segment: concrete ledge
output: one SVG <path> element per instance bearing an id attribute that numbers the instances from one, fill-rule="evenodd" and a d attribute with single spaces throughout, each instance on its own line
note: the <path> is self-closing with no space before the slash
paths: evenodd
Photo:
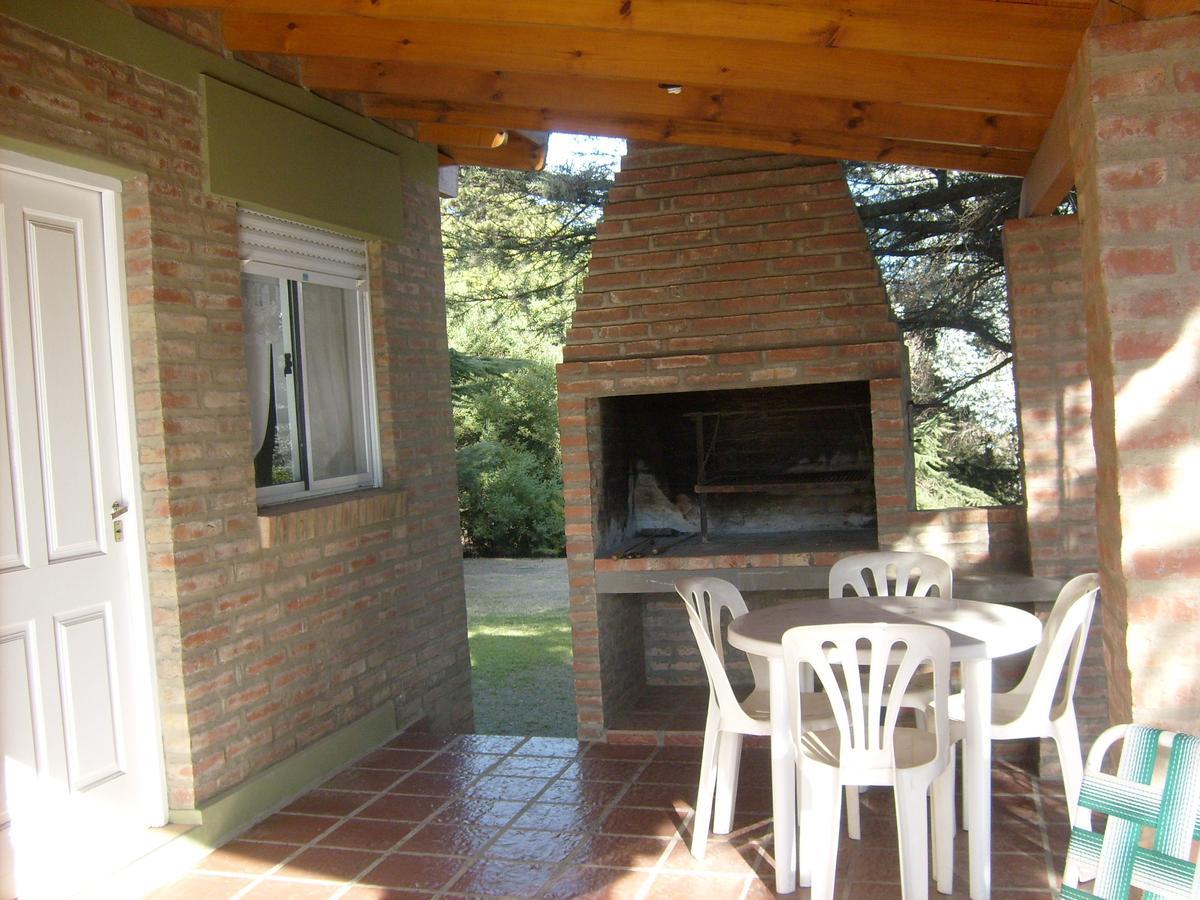
<path id="1" fill-rule="evenodd" d="M 821 591 L 827 588 L 829 566 L 707 569 L 633 572 L 627 571 L 596 571 L 596 593 L 601 594 L 637 594 L 674 593 L 674 579 L 687 576 L 714 577 L 729 581 L 744 593 L 764 591 Z M 955 575 L 954 592 L 958 598 L 1018 605 L 1053 602 L 1066 579 L 1037 578 L 1019 573 L 1000 573 Z"/>

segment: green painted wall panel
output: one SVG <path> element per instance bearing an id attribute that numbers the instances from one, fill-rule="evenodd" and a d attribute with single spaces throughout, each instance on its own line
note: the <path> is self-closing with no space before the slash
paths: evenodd
<path id="1" fill-rule="evenodd" d="M 397 239 L 401 238 L 401 196 L 395 174 L 425 184 L 437 184 L 437 162 L 435 149 L 411 140 L 374 121 L 235 60 L 219 56 L 174 37 L 123 12 L 93 0 L 0 0 L 0 12 L 39 29 L 198 92 L 205 79 L 244 91 L 259 101 L 259 112 L 280 127 L 287 121 L 292 145 L 301 140 L 316 141 L 306 152 L 289 155 L 289 163 L 302 166 L 287 192 L 271 189 L 272 203 L 255 197 L 267 190 L 238 194 L 224 175 L 210 174 L 213 191 L 270 212 L 365 235 Z M 221 168 L 237 160 L 248 171 L 278 179 L 290 174 L 278 158 L 262 157 L 262 151 L 278 152 L 281 144 L 248 137 L 260 130 L 250 121 L 245 129 L 247 141 L 234 149 L 227 135 L 219 140 Z M 373 169 L 352 168 L 342 160 L 385 160 L 377 178 Z M 323 153 L 323 163 L 312 177 L 313 161 Z M 263 112 L 273 104 L 275 111 Z"/>
<path id="2" fill-rule="evenodd" d="M 333 224 L 375 236 L 398 239 L 403 229 L 402 197 L 405 173 L 401 157 L 209 76 L 201 79 L 205 114 L 206 185 L 211 193 L 235 199 L 261 209 L 322 224 Z"/>

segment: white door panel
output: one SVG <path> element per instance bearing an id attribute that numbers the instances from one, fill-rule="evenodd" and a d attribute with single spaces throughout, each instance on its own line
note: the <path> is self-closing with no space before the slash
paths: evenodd
<path id="1" fill-rule="evenodd" d="M 129 460 L 122 460 L 111 339 L 113 264 L 104 191 L 4 166 L 0 160 L 0 343 L 4 427 L 0 433 L 0 749 L 4 762 L 0 826 L 0 895 L 54 896 L 75 889 L 96 873 L 112 868 L 122 838 L 146 825 L 144 779 L 158 774 L 141 764 L 136 703 L 146 694 L 138 691 L 134 661 L 145 651 L 144 638 L 134 624 L 144 602 L 133 562 L 134 542 L 114 540 L 111 510 L 130 501 Z"/>

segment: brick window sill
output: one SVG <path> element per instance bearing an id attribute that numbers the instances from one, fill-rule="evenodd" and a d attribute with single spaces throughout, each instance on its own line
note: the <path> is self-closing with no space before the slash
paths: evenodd
<path id="1" fill-rule="evenodd" d="M 379 488 L 296 501 L 258 509 L 258 522 L 261 546 L 266 549 L 276 546 L 296 544 L 337 534 L 346 531 L 390 521 L 402 515 L 406 507 L 406 495 L 402 490 Z"/>

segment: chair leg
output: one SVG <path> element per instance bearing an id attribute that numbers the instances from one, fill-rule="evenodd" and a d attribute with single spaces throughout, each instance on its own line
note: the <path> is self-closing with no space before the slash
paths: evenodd
<path id="1" fill-rule="evenodd" d="M 738 784 L 743 736 L 737 732 L 723 732 L 719 741 L 715 811 L 713 817 L 713 833 L 718 834 L 727 834 L 732 830 Z"/>
<path id="2" fill-rule="evenodd" d="M 1055 743 L 1063 776 L 1065 796 L 1070 820 L 1074 824 L 1079 798 L 1079 794 L 1083 771 L 1083 761 L 1077 722 L 1072 705 L 1068 703 L 1062 716 L 1051 721 L 1052 736 Z"/>
<path id="3" fill-rule="evenodd" d="M 853 840 L 861 840 L 860 791 L 859 786 L 847 785 L 844 791 L 845 795 L 847 830 L 849 838 Z"/>
<path id="4" fill-rule="evenodd" d="M 720 729 L 720 715 L 715 704 L 710 704 L 703 745 L 696 806 L 692 825 L 693 835 L 691 848 L 692 854 L 697 860 L 705 857 L 707 839 L 712 818 L 714 798 L 718 769 L 718 748 L 721 736 Z"/>
<path id="5" fill-rule="evenodd" d="M 894 788 L 901 875 L 901 892 L 904 900 L 927 900 L 929 871 L 928 846 L 929 841 L 927 795 L 928 785 L 906 777 L 898 772 Z"/>
<path id="6" fill-rule="evenodd" d="M 1090 812 L 1079 810 L 1079 796 L 1083 773 L 1083 762 L 1077 723 L 1073 707 L 1069 702 L 1064 712 L 1059 718 L 1051 721 L 1051 731 L 1058 755 L 1064 783 L 1064 790 L 1070 825 L 1090 831 L 1092 826 Z M 1074 883 L 1093 881 L 1096 874 L 1091 865 L 1067 864 L 1071 871 L 1064 874 L 1064 884 L 1069 874 Z"/>
<path id="7" fill-rule="evenodd" d="M 801 811 L 804 821 L 799 836 L 805 850 L 800 854 L 811 860 L 811 900 L 833 900 L 841 813 L 838 771 L 812 765 L 802 766 L 799 775 L 804 781 L 804 806 Z"/>
<path id="8" fill-rule="evenodd" d="M 936 887 L 939 893 L 950 894 L 953 890 L 954 839 L 955 827 L 954 816 L 955 764 L 954 751 L 951 747 L 949 761 L 944 771 L 933 782 L 931 793 L 933 836 L 933 861 Z"/>

